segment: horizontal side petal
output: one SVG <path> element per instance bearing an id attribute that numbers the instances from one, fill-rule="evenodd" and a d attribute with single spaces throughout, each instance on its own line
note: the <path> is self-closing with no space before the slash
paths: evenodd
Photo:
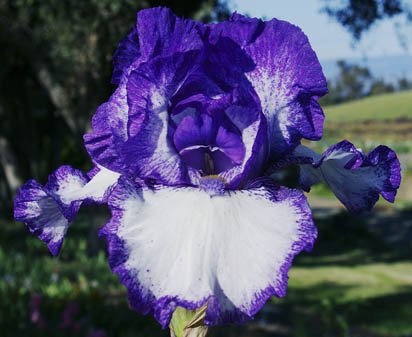
<path id="1" fill-rule="evenodd" d="M 101 168 L 98 173 L 92 170 L 93 177 L 90 181 L 86 174 L 69 166 L 62 166 L 49 176 L 48 182 L 43 186 L 34 180 L 30 180 L 19 189 L 14 200 L 14 216 L 17 221 L 24 222 L 31 233 L 39 237 L 42 241 L 46 243 L 50 251 L 54 255 L 58 255 L 68 228 L 76 215 L 83 201 L 104 202 L 107 198 L 111 187 L 117 180 L 118 174 Z"/>
<path id="2" fill-rule="evenodd" d="M 299 146 L 294 152 L 295 156 L 309 158 L 312 160 L 311 164 L 302 165 L 300 170 L 301 174 L 300 181 L 302 187 L 308 190 L 313 185 L 319 182 L 324 182 L 329 186 L 336 196 L 346 207 L 349 211 L 356 212 L 370 211 L 376 203 L 381 195 L 390 202 L 394 202 L 396 193 L 400 185 L 401 177 L 401 170 L 399 161 L 394 151 L 385 146 L 379 146 L 367 155 L 347 141 L 343 141 L 332 146 L 321 155 L 303 146 Z"/>
<path id="3" fill-rule="evenodd" d="M 294 256 L 303 250 L 311 250 L 317 234 L 306 199 L 300 191 L 260 184 L 248 190 L 217 193 L 212 196 L 204 190 L 188 187 L 182 188 L 160 187 L 150 190 L 136 186 L 122 178 L 108 200 L 113 218 L 100 232 L 108 241 L 109 256 L 111 268 L 128 290 L 130 305 L 145 314 L 152 313 L 163 327 L 167 327 L 176 305 L 192 310 L 207 303 L 206 324 L 213 325 L 244 321 L 252 318 L 271 295 L 284 296 L 287 284 L 287 274 Z"/>
<path id="4" fill-rule="evenodd" d="M 58 255 L 62 245 L 64 237 L 70 224 L 80 207 L 80 203 L 76 202 L 63 202 L 61 198 L 66 194 L 81 188 L 86 184 L 88 179 L 81 171 L 73 169 L 69 166 L 63 166 L 50 175 L 46 186 L 42 186 L 34 180 L 30 180 L 18 190 L 14 202 L 14 216 L 17 221 L 24 222 L 31 233 L 39 237 L 42 241 L 46 243 L 50 251 L 54 255 Z"/>
<path id="5" fill-rule="evenodd" d="M 90 201 L 94 203 L 106 203 L 109 195 L 117 182 L 120 176 L 118 172 L 111 171 L 103 167 L 97 167 L 99 168 L 98 172 L 93 174 L 93 176 L 87 184 L 83 187 L 79 189 L 74 189 L 67 193 L 61 195 L 62 201 L 68 203 L 74 201 Z"/>

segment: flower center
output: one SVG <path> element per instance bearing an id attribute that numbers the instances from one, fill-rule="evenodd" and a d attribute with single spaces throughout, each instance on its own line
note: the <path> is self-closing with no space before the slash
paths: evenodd
<path id="1" fill-rule="evenodd" d="M 209 194 L 211 197 L 216 196 L 220 196 L 224 194 L 225 192 L 225 181 L 220 176 L 216 175 L 210 175 L 202 178 L 200 180 L 199 184 L 199 188 Z"/>
<path id="2" fill-rule="evenodd" d="M 245 155 L 245 148 L 239 131 L 234 127 L 223 113 L 219 113 L 212 115 L 205 113 L 195 113 L 184 117 L 177 126 L 173 136 L 173 142 L 182 159 L 187 165 L 200 171 L 202 175 L 211 175 L 220 173 L 242 163 Z"/>

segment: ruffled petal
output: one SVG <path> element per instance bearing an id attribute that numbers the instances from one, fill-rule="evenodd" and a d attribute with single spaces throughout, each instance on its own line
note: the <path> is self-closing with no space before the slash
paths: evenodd
<path id="1" fill-rule="evenodd" d="M 29 181 L 19 189 L 16 195 L 14 203 L 14 216 L 17 221 L 24 222 L 31 233 L 39 237 L 42 241 L 46 243 L 50 251 L 54 255 L 58 255 L 68 228 L 78 211 L 83 201 L 104 202 L 107 198 L 110 188 L 114 185 L 118 178 L 118 174 L 101 168 L 97 174 L 95 169 L 90 172 L 93 177 L 89 182 L 89 177 L 79 170 L 74 169 L 69 166 L 62 166 L 49 176 L 47 184 L 43 186 L 34 180 Z"/>
<path id="2" fill-rule="evenodd" d="M 241 164 L 236 166 L 231 169 L 220 174 L 220 175 L 227 183 L 229 188 L 236 189 L 252 178 L 262 174 L 262 168 L 266 158 L 267 152 L 267 146 L 266 121 L 262 114 L 256 114 L 256 120 L 241 129 L 243 143 L 245 152 L 243 156 L 243 160 Z M 245 113 L 244 109 L 240 106 L 235 106 L 231 108 L 231 113 Z"/>
<path id="3" fill-rule="evenodd" d="M 93 118 L 92 125 L 92 131 L 84 136 L 85 145 L 94 162 L 116 172 L 125 172 L 127 165 L 120 154 L 121 150 L 128 138 L 127 128 L 129 108 L 127 100 L 126 85 L 131 72 L 137 69 L 140 65 L 150 61 L 157 57 L 170 57 L 174 54 L 194 50 L 199 50 L 204 46 L 199 30 L 202 24 L 194 21 L 177 17 L 170 9 L 157 7 L 138 11 L 136 24 L 125 39 L 121 41 L 113 57 L 114 69 L 112 82 L 120 85 L 108 101 L 100 106 Z M 135 128 L 140 121 L 134 118 L 132 122 Z"/>
<path id="4" fill-rule="evenodd" d="M 401 179 L 401 169 L 400 164 L 395 152 L 386 146 L 379 146 L 366 155 L 349 142 L 345 140 L 332 146 L 320 155 L 304 146 L 298 146 L 294 152 L 295 157 L 305 158 L 311 160 L 310 164 L 302 165 L 300 169 L 301 174 L 300 179 L 301 186 L 308 191 L 312 185 L 321 182 L 325 182 L 331 189 L 339 200 L 345 205 L 347 209 L 353 212 L 357 212 L 370 211 L 378 200 L 380 195 L 390 202 L 394 202 L 397 190 L 399 188 Z"/>
<path id="5" fill-rule="evenodd" d="M 73 169 L 69 166 L 63 166 L 50 175 L 46 186 L 42 186 L 34 180 L 29 181 L 19 189 L 16 195 L 14 203 L 14 216 L 16 220 L 24 222 L 31 233 L 39 237 L 42 241 L 46 243 L 50 251 L 53 255 L 57 255 L 61 248 L 67 229 L 80 207 L 80 202 L 62 202 L 62 196 L 72 193 L 73 190 L 77 190 L 82 188 L 87 184 L 88 178 L 81 171 Z"/>
<path id="6" fill-rule="evenodd" d="M 300 191 L 258 183 L 251 185 L 249 190 L 229 191 L 222 190 L 222 184 L 207 183 L 207 188 L 200 189 L 189 187 L 182 188 L 160 187 L 150 190 L 135 185 L 122 178 L 108 200 L 113 218 L 100 232 L 108 241 L 109 258 L 110 266 L 128 290 L 130 303 L 133 308 L 145 314 L 152 313 L 163 327 L 167 327 L 176 305 L 192 310 L 207 303 L 206 324 L 211 325 L 245 321 L 252 318 L 272 295 L 284 296 L 287 285 L 287 274 L 294 256 L 303 250 L 311 250 L 317 234 L 306 199 Z"/>
<path id="7" fill-rule="evenodd" d="M 126 166 L 121 157 L 121 150 L 128 138 L 127 130 L 128 116 L 129 109 L 127 104 L 126 83 L 121 83 L 109 100 L 100 106 L 93 117 L 92 122 L 92 131 L 84 136 L 84 140 L 85 146 L 89 154 L 93 161 L 113 171 L 122 172 L 126 170 Z"/>
<path id="8" fill-rule="evenodd" d="M 123 75 L 128 67 L 134 62 L 140 58 L 140 49 L 138 33 L 136 27 L 133 27 L 125 39 L 120 42 L 113 56 L 113 64 L 114 68 L 111 82 L 114 84 L 119 84 Z"/>
<path id="9" fill-rule="evenodd" d="M 136 24 L 125 39 L 121 41 L 113 57 L 114 72 L 112 79 L 112 83 L 117 84 L 121 82 L 122 77 L 127 71 L 128 67 L 133 64 L 137 65 L 158 56 L 168 57 L 177 52 L 184 52 L 202 48 L 203 44 L 199 30 L 202 24 L 188 19 L 183 19 L 178 17 L 168 8 L 157 7 L 139 11 L 137 15 L 137 20 Z"/>
<path id="10" fill-rule="evenodd" d="M 201 29 L 202 23 L 187 19 L 177 17 L 169 8 L 162 7 L 158 7 L 139 11 L 137 15 L 137 30 L 140 41 L 140 47 L 143 59 L 148 60 L 158 56 L 168 57 L 176 53 L 183 53 L 189 51 L 202 49 L 203 45 L 203 41 L 201 35 Z"/>
<path id="11" fill-rule="evenodd" d="M 229 21 L 210 26 L 212 31 L 211 38 L 225 36 L 231 39 L 241 46 L 246 54 L 252 59 L 255 65 L 254 70 L 245 73 L 260 99 L 263 112 L 267 119 L 271 158 L 274 159 L 294 149 L 299 143 L 302 137 L 313 140 L 319 140 L 322 135 L 324 115 L 317 99 L 327 93 L 327 85 L 320 64 L 305 35 L 299 28 L 287 22 L 274 19 L 266 22 L 256 19 L 252 19 L 236 14 Z"/>
<path id="12" fill-rule="evenodd" d="M 128 132 L 129 138 L 123 147 L 122 152 L 123 161 L 128 164 L 128 172 L 141 178 L 151 178 L 166 184 L 181 184 L 190 182 L 187 168 L 180 157 L 178 152 L 170 141 L 169 101 L 187 77 L 190 71 L 196 67 L 196 61 L 199 56 L 197 52 L 189 52 L 185 53 L 179 53 L 167 58 L 158 58 L 142 65 L 130 75 L 127 85 L 127 97 L 129 108 Z"/>

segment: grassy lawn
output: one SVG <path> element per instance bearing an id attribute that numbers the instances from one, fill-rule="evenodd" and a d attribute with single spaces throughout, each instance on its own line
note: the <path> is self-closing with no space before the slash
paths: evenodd
<path id="1" fill-rule="evenodd" d="M 344 212 L 330 218 L 318 219 L 319 238 L 313 253 L 300 256 L 291 271 L 289 293 L 285 299 L 274 301 L 284 305 L 302 321 L 308 336 L 320 335 L 365 336 L 410 336 L 412 332 L 412 321 L 410 317 L 412 310 L 412 263 L 409 258 L 412 246 L 409 242 L 401 245 L 400 240 L 388 245 L 384 237 L 373 234 L 366 225 L 367 218 L 353 217 Z M 412 221 L 412 212 L 409 210 L 398 213 L 407 221 Z"/>
<path id="2" fill-rule="evenodd" d="M 394 120 L 402 118 L 412 118 L 412 91 L 406 91 L 398 93 L 380 95 L 378 96 L 369 97 L 359 100 L 341 104 L 325 108 L 325 113 L 330 122 L 338 123 L 339 122 L 345 122 L 345 123 L 371 120 L 375 121 L 380 120 Z"/>
<path id="3" fill-rule="evenodd" d="M 313 252 L 300 255 L 291 270 L 287 297 L 273 300 L 253 323 L 236 328 L 217 329 L 212 336 L 220 337 L 237 336 L 245 337 L 294 336 L 300 337 L 309 336 L 407 336 L 412 334 L 412 264 L 409 260 L 411 246 L 399 243 L 388 245 L 382 237 L 371 232 L 365 225 L 367 218 L 349 216 L 346 212 L 330 217 L 317 219 L 319 238 Z M 73 224 L 59 259 L 51 257 L 42 243 L 28 234 L 22 224 L 2 222 L 0 234 L 0 322 L 3 336 L 70 336 L 89 337 L 99 331 L 106 334 L 97 336 L 168 336 L 151 318 L 137 314 L 128 308 L 125 290 L 111 273 L 107 264 L 104 244 L 95 238 L 98 223 L 103 223 L 103 219 L 90 222 L 87 214 Z M 404 211 L 401 216 L 408 219 L 412 218 L 411 211 Z M 41 320 L 34 316 L 36 299 Z"/>

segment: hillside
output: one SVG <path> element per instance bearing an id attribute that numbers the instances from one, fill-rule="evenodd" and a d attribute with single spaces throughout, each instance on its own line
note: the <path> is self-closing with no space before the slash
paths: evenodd
<path id="1" fill-rule="evenodd" d="M 393 120 L 403 118 L 408 118 L 412 119 L 412 90 L 402 92 L 369 97 L 359 100 L 345 103 L 328 107 L 325 107 L 326 121 L 333 123 L 346 123 L 371 120 Z"/>

